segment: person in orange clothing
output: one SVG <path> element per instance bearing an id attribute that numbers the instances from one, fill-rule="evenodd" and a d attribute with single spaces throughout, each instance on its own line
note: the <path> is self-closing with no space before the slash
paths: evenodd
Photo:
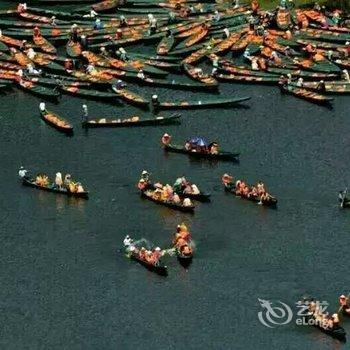
<path id="1" fill-rule="evenodd" d="M 35 37 L 39 37 L 41 36 L 41 32 L 38 26 L 35 26 L 34 30 L 33 28 L 33 36 Z"/>
<path id="2" fill-rule="evenodd" d="M 259 4 L 257 0 L 253 0 L 251 3 L 251 7 L 252 9 L 253 15 L 256 15 L 258 12 L 259 8 Z"/>

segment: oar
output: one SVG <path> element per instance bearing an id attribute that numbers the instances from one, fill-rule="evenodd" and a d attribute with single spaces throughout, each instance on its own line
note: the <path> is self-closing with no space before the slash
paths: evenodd
<path id="1" fill-rule="evenodd" d="M 343 193 L 341 205 L 341 208 L 343 208 L 346 196 L 347 192 L 347 187 Z"/>

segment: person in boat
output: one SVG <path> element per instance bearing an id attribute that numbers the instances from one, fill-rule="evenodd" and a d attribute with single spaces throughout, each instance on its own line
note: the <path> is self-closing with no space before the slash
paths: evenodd
<path id="1" fill-rule="evenodd" d="M 256 187 L 257 187 L 258 194 L 261 195 L 266 192 L 264 183 L 261 181 L 258 182 Z"/>
<path id="2" fill-rule="evenodd" d="M 33 48 L 30 47 L 27 51 L 27 52 L 26 54 L 29 59 L 32 60 L 35 58 L 36 53 Z"/>
<path id="3" fill-rule="evenodd" d="M 221 179 L 223 184 L 226 186 L 230 185 L 230 183 L 231 185 L 233 181 L 233 177 L 226 173 L 222 176 L 222 178 Z"/>
<path id="4" fill-rule="evenodd" d="M 82 16 L 86 18 L 87 17 L 92 18 L 96 18 L 94 17 L 98 16 L 98 13 L 92 8 L 94 7 L 91 7 L 90 12 L 87 14 Z"/>
<path id="5" fill-rule="evenodd" d="M 212 142 L 209 146 L 209 153 L 211 154 L 215 154 L 215 155 L 219 153 L 219 146 L 217 142 Z"/>
<path id="6" fill-rule="evenodd" d="M 287 3 L 286 5 L 286 0 L 280 0 L 279 8 L 280 7 L 282 9 L 286 9 L 287 5 L 286 7 Z"/>
<path id="7" fill-rule="evenodd" d="M 326 88 L 324 80 L 322 80 L 318 83 L 317 88 L 317 90 L 321 92 L 325 92 L 326 90 Z"/>
<path id="8" fill-rule="evenodd" d="M 127 21 L 124 15 L 121 15 L 119 18 L 120 22 L 119 20 L 119 27 L 124 28 L 122 27 L 127 27 L 128 25 Z"/>
<path id="9" fill-rule="evenodd" d="M 156 33 L 157 27 L 158 26 L 157 19 L 153 17 L 154 18 L 151 18 L 149 27 L 149 31 L 150 35 L 152 35 Z"/>
<path id="10" fill-rule="evenodd" d="M 198 188 L 195 184 L 192 184 L 191 187 L 191 193 L 195 195 L 199 195 L 200 193 L 200 192 Z"/>
<path id="11" fill-rule="evenodd" d="M 194 67 L 194 72 L 196 76 L 200 78 L 203 77 L 203 71 L 200 67 L 196 67 L 195 69 Z"/>
<path id="12" fill-rule="evenodd" d="M 27 40 L 22 40 L 21 44 L 19 48 L 20 51 L 26 51 L 24 50 L 28 49 L 28 45 Z"/>
<path id="13" fill-rule="evenodd" d="M 159 104 L 158 96 L 156 95 L 152 95 L 151 102 L 153 109 L 156 110 L 158 108 Z"/>
<path id="14" fill-rule="evenodd" d="M 19 3 L 17 7 L 17 12 L 21 13 L 26 12 L 27 8 L 27 4 L 25 3 Z"/>
<path id="15" fill-rule="evenodd" d="M 226 39 L 230 37 L 230 32 L 228 28 L 226 26 L 223 30 L 224 35 L 223 33 L 223 39 Z"/>
<path id="16" fill-rule="evenodd" d="M 86 37 L 87 36 L 83 34 L 83 35 L 80 36 L 80 43 L 83 50 L 86 50 L 88 47 L 88 42 Z"/>
<path id="17" fill-rule="evenodd" d="M 144 80 L 146 78 L 144 73 L 142 69 L 140 69 L 137 74 L 137 77 L 140 79 Z"/>
<path id="18" fill-rule="evenodd" d="M 221 16 L 218 10 L 215 10 L 214 14 L 213 19 L 215 22 L 219 22 L 221 18 Z"/>
<path id="19" fill-rule="evenodd" d="M 90 62 L 86 68 L 86 73 L 89 74 L 93 74 L 95 70 L 95 66 L 91 63 Z"/>
<path id="20" fill-rule="evenodd" d="M 21 178 L 25 178 L 27 177 L 26 175 L 28 171 L 26 169 L 25 170 L 23 166 L 21 166 L 18 172 L 19 177 Z"/>
<path id="21" fill-rule="evenodd" d="M 339 298 L 339 302 L 341 306 L 342 311 L 349 315 L 350 315 L 350 309 L 348 297 L 347 299 L 345 295 L 341 295 Z"/>
<path id="22" fill-rule="evenodd" d="M 165 133 L 162 137 L 161 139 L 161 143 L 164 145 L 166 145 L 170 144 L 171 140 L 171 136 L 169 134 Z"/>
<path id="23" fill-rule="evenodd" d="M 259 70 L 258 59 L 256 58 L 252 58 L 251 63 L 251 69 L 255 71 L 258 71 Z"/>
<path id="24" fill-rule="evenodd" d="M 59 172 L 57 172 L 55 176 L 55 186 L 57 186 L 60 190 L 62 187 L 63 182 L 62 179 L 62 174 Z"/>
<path id="25" fill-rule="evenodd" d="M 145 180 L 144 179 L 140 179 L 137 186 L 140 191 L 144 191 L 147 187 L 147 184 Z"/>
<path id="26" fill-rule="evenodd" d="M 257 15 L 259 10 L 259 4 L 257 0 L 253 0 L 251 3 L 251 7 L 253 15 Z"/>
<path id="27" fill-rule="evenodd" d="M 81 193 L 85 192 L 83 187 L 81 183 L 79 182 L 77 182 L 75 188 L 77 193 Z"/>
<path id="28" fill-rule="evenodd" d="M 114 85 L 117 90 L 120 90 L 126 87 L 126 85 L 122 80 L 118 79 L 115 85 Z"/>
<path id="29" fill-rule="evenodd" d="M 185 198 L 183 201 L 183 206 L 185 207 L 189 207 L 193 206 L 193 205 L 190 199 L 189 198 Z"/>
<path id="30" fill-rule="evenodd" d="M 117 40 L 121 40 L 123 37 L 123 33 L 121 29 L 119 28 L 118 28 L 115 34 L 114 39 Z"/>
<path id="31" fill-rule="evenodd" d="M 36 70 L 32 64 L 28 64 L 26 68 L 27 68 L 27 70 L 28 74 L 33 75 L 41 75 L 42 71 L 40 70 Z"/>
<path id="32" fill-rule="evenodd" d="M 303 85 L 304 81 L 302 77 L 300 77 L 297 81 L 296 85 L 299 87 L 303 87 Z"/>
<path id="33" fill-rule="evenodd" d="M 178 194 L 176 193 L 174 193 L 173 196 L 172 201 L 176 204 L 180 204 L 181 202 L 181 200 Z"/>
<path id="34" fill-rule="evenodd" d="M 64 185 L 68 188 L 72 181 L 71 179 L 71 175 L 70 174 L 66 174 L 64 180 Z"/>
<path id="35" fill-rule="evenodd" d="M 144 170 L 143 170 L 141 174 L 141 179 L 146 180 L 144 181 L 149 182 L 150 180 L 150 173 L 148 171 Z"/>
<path id="36" fill-rule="evenodd" d="M 162 255 L 162 251 L 160 247 L 156 247 L 153 252 L 153 257 L 154 265 L 158 264 L 159 261 L 163 254 Z"/>
<path id="37" fill-rule="evenodd" d="M 175 22 L 176 20 L 175 13 L 173 11 L 169 11 L 168 16 L 168 24 L 171 24 Z"/>
<path id="38" fill-rule="evenodd" d="M 72 71 L 73 67 L 73 63 L 72 59 L 68 59 L 68 58 L 64 60 L 64 67 L 67 72 Z"/>
<path id="39" fill-rule="evenodd" d="M 126 236 L 123 241 L 123 243 L 125 247 L 128 247 L 132 244 L 133 240 L 129 237 L 131 236 L 127 235 Z"/>
<path id="40" fill-rule="evenodd" d="M 349 73 L 345 68 L 342 72 L 342 76 L 345 81 L 350 82 L 350 78 Z"/>
<path id="41" fill-rule="evenodd" d="M 243 57 L 249 60 L 251 60 L 250 50 L 249 47 L 247 47 L 244 52 L 243 55 Z"/>
<path id="42" fill-rule="evenodd" d="M 270 197 L 270 196 L 267 192 L 263 192 L 260 197 L 260 202 L 257 204 L 261 204 L 265 202 L 269 201 Z"/>
<path id="43" fill-rule="evenodd" d="M 288 83 L 288 77 L 284 76 L 286 75 L 281 75 L 279 79 L 279 84 L 283 86 L 286 86 Z"/>
<path id="44" fill-rule="evenodd" d="M 44 187 L 48 186 L 49 182 L 48 176 L 45 174 L 41 174 L 37 175 L 37 176 L 35 181 L 37 185 Z"/>
<path id="45" fill-rule="evenodd" d="M 73 42 L 77 43 L 79 40 L 79 33 L 77 24 L 74 23 L 71 27 L 70 33 L 70 37 Z"/>
<path id="46" fill-rule="evenodd" d="M 127 61 L 127 54 L 126 50 L 122 47 L 120 47 L 118 51 L 119 57 L 122 61 Z"/>
<path id="47" fill-rule="evenodd" d="M 99 30 L 103 28 L 103 24 L 99 18 L 96 18 L 95 22 L 94 23 L 94 30 Z"/>
<path id="48" fill-rule="evenodd" d="M 233 1 L 234 7 L 234 9 L 236 9 L 240 7 L 239 0 L 235 0 Z"/>
<path id="49" fill-rule="evenodd" d="M 33 30 L 33 36 L 36 37 L 36 38 L 41 36 L 41 32 L 38 26 L 35 26 Z"/>
<path id="50" fill-rule="evenodd" d="M 141 248 L 139 252 L 139 256 L 140 260 L 145 260 L 146 258 L 146 248 L 142 247 Z"/>
<path id="51" fill-rule="evenodd" d="M 56 17 L 54 16 L 53 15 L 50 19 L 50 25 L 52 26 L 56 26 Z"/>

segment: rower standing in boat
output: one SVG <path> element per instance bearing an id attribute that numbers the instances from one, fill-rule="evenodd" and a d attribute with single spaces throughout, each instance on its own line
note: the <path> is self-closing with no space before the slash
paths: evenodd
<path id="1" fill-rule="evenodd" d="M 57 172 L 55 176 L 55 184 L 60 190 L 62 187 L 63 182 L 62 179 L 62 174 L 59 172 Z"/>
<path id="2" fill-rule="evenodd" d="M 28 171 L 26 169 L 25 170 L 23 166 L 21 166 L 18 172 L 19 177 L 22 179 L 27 177 L 26 175 Z"/>
<path id="3" fill-rule="evenodd" d="M 99 30 L 103 28 L 103 25 L 100 19 L 98 18 L 96 18 L 94 25 L 94 30 Z"/>
<path id="4" fill-rule="evenodd" d="M 169 144 L 171 140 L 171 136 L 169 134 L 165 133 L 162 137 L 161 139 L 161 143 L 164 145 L 168 145 Z"/>
<path id="5" fill-rule="evenodd" d="M 144 170 L 143 170 L 141 174 L 141 179 L 142 179 L 146 182 L 148 183 L 150 180 L 150 173 L 148 171 Z"/>
<path id="6" fill-rule="evenodd" d="M 74 23 L 71 27 L 70 33 L 70 37 L 73 42 L 77 43 L 79 41 L 78 28 L 77 24 Z"/>
<path id="7" fill-rule="evenodd" d="M 144 73 L 142 69 L 140 69 L 137 74 L 137 77 L 140 79 L 144 80 L 145 78 L 145 77 Z"/>
<path id="8" fill-rule="evenodd" d="M 151 102 L 151 109 L 153 113 L 157 112 L 159 107 L 159 103 L 158 96 L 156 95 L 152 95 Z"/>
<path id="9" fill-rule="evenodd" d="M 86 104 L 83 104 L 82 107 L 83 111 L 82 116 L 82 123 L 84 124 L 88 122 L 88 108 Z"/>
<path id="10" fill-rule="evenodd" d="M 119 27 L 124 28 L 122 27 L 127 27 L 128 25 L 127 21 L 124 15 L 122 15 L 118 18 L 120 19 Z"/>
<path id="11" fill-rule="evenodd" d="M 348 82 L 350 82 L 350 78 L 349 73 L 345 68 L 342 72 L 343 79 Z"/>
<path id="12" fill-rule="evenodd" d="M 173 24 L 176 20 L 175 14 L 174 12 L 170 10 L 168 14 L 168 24 Z"/>

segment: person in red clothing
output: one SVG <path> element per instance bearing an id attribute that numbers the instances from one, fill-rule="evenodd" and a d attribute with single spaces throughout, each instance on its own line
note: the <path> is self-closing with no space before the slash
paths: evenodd
<path id="1" fill-rule="evenodd" d="M 35 37 L 39 37 L 41 36 L 41 32 L 39 28 L 39 27 L 36 26 L 33 31 L 33 36 Z"/>
<path id="2" fill-rule="evenodd" d="M 256 15 L 258 12 L 259 8 L 259 4 L 257 0 L 253 0 L 251 3 L 251 7 L 252 9 L 253 15 Z"/>

